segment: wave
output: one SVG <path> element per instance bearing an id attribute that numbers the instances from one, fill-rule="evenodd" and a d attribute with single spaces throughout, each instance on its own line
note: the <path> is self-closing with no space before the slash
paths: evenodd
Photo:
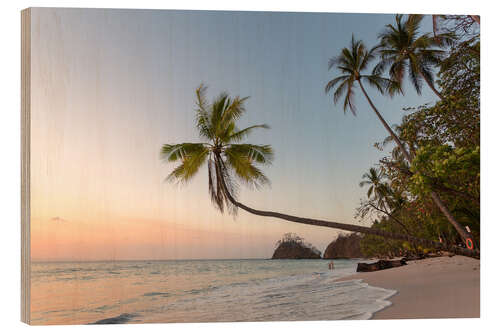
<path id="1" fill-rule="evenodd" d="M 337 282 L 340 284 L 345 282 L 349 283 L 353 283 L 360 286 L 361 288 L 365 288 L 369 291 L 378 291 L 382 294 L 379 298 L 375 298 L 370 309 L 363 312 L 364 313 L 357 314 L 343 318 L 341 319 L 348 320 L 368 320 L 372 318 L 374 314 L 392 305 L 392 303 L 388 299 L 397 294 L 399 292 L 396 290 L 388 289 L 377 287 L 372 286 L 366 283 L 361 279 L 354 280 L 349 280 L 341 282 Z"/>
<path id="2" fill-rule="evenodd" d="M 166 297 L 170 296 L 170 293 L 162 292 L 151 292 L 143 294 L 143 296 L 159 296 Z"/>
<path id="3" fill-rule="evenodd" d="M 123 313 L 118 316 L 114 317 L 112 317 L 96 321 L 97 322 L 90 323 L 90 325 L 111 324 L 123 324 L 129 322 L 133 319 L 139 316 L 136 314 Z"/>
<path id="4" fill-rule="evenodd" d="M 371 286 L 361 280 L 335 281 L 339 277 L 329 272 L 325 274 L 311 274 L 287 276 L 265 279 L 259 281 L 224 285 L 217 288 L 203 288 L 203 295 L 199 295 L 201 290 L 192 290 L 186 293 L 183 298 L 175 302 L 163 303 L 159 306 L 143 311 L 144 315 L 143 322 L 213 322 L 250 321 L 325 320 L 368 319 L 372 317 L 374 313 L 392 305 L 387 299 L 398 291 L 380 288 Z"/>
<path id="5" fill-rule="evenodd" d="M 62 264 L 38 265 L 38 272 L 45 272 L 34 277 L 36 287 L 57 285 L 61 290 L 66 290 L 66 294 L 72 295 L 74 288 L 85 288 L 90 294 L 79 303 L 69 302 L 62 304 L 58 303 L 35 313 L 34 323 L 59 323 L 64 322 L 101 324 L 135 322 L 212 322 L 257 321 L 314 320 L 369 319 L 375 313 L 391 305 L 389 299 L 396 291 L 373 287 L 360 280 L 337 281 L 355 273 L 356 261 L 338 261 L 335 271 L 327 271 L 323 261 L 248 261 L 174 262 L 156 263 L 149 265 L 145 262 L 141 263 L 76 264 L 72 266 Z M 101 287 L 113 283 L 125 288 L 127 293 L 118 295 Z M 46 276 L 46 271 L 58 271 L 56 275 Z M 205 273 L 207 264 L 211 266 L 213 273 Z M 88 280 L 82 283 L 78 280 Z"/>

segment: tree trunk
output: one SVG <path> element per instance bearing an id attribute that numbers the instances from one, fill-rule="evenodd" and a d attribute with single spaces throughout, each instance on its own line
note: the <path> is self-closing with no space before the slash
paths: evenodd
<path id="1" fill-rule="evenodd" d="M 476 250 L 471 250 L 453 245 L 448 243 L 443 243 L 415 237 L 408 235 L 404 235 L 362 226 L 347 224 L 316 219 L 306 218 L 269 211 L 258 210 L 247 206 L 237 201 L 228 190 L 223 176 L 220 180 L 221 181 L 224 193 L 228 200 L 237 207 L 257 216 L 271 217 L 289 221 L 302 224 L 338 229 L 366 234 L 378 236 L 386 238 L 411 242 L 419 244 L 426 247 L 430 247 L 439 250 L 448 251 L 457 254 L 479 259 L 480 253 Z M 222 168 L 225 168 L 222 158 L 219 154 L 215 154 L 216 160 L 215 165 L 219 173 L 223 175 Z"/>
<path id="2" fill-rule="evenodd" d="M 465 230 L 452 215 L 446 206 L 439 197 L 433 190 L 431 193 L 431 198 L 448 220 L 455 228 L 459 234 L 465 245 L 469 239 L 472 243 L 473 248 L 475 244 L 473 240 L 472 235 Z M 378 111 L 367 94 L 360 80 L 358 80 L 359 84 L 364 95 L 368 101 L 370 105 L 384 126 L 391 136 L 395 141 L 405 157 L 411 165 L 412 158 L 397 136 L 392 130 Z M 440 96 L 440 94 L 436 91 L 434 92 Z M 426 79 L 427 83 L 432 87 Z"/>
<path id="3" fill-rule="evenodd" d="M 398 137 L 393 131 L 382 116 L 381 115 L 378 110 L 373 103 L 370 98 L 367 94 L 361 81 L 359 79 L 358 82 L 363 93 L 373 110 L 385 128 L 389 133 L 396 143 L 409 163 L 411 163 L 412 159 L 412 158 Z"/>
<path id="4" fill-rule="evenodd" d="M 426 82 L 433 92 L 442 100 L 443 100 L 443 96 L 441 94 L 428 79 L 424 75 L 420 74 L 419 74 Z"/>
<path id="5" fill-rule="evenodd" d="M 407 234 L 411 234 L 410 233 L 408 229 L 400 220 L 396 218 L 390 213 L 384 210 L 377 207 L 371 203 L 368 204 L 374 209 L 382 213 L 387 215 L 390 219 L 394 220 L 397 224 L 401 226 Z"/>
<path id="6" fill-rule="evenodd" d="M 438 39 L 438 25 L 437 20 L 439 15 L 432 15 L 433 29 L 434 38 Z"/>

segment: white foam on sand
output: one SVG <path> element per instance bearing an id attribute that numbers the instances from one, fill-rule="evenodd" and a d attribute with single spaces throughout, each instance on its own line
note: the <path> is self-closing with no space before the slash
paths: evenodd
<path id="1" fill-rule="evenodd" d="M 243 321 L 330 320 L 353 319 L 370 319 L 374 313 L 392 305 L 387 299 L 397 293 L 396 291 L 371 286 L 361 280 L 335 281 L 338 277 L 332 274 L 316 274 L 304 276 L 293 276 L 264 280 L 254 283 L 226 286 L 160 308 L 150 309 L 143 319 L 146 322 L 168 322 Z"/>

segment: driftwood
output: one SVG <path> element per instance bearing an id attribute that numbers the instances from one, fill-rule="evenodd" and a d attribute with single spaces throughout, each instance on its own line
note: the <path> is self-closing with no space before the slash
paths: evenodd
<path id="1" fill-rule="evenodd" d="M 399 260 L 380 260 L 374 263 L 358 263 L 357 268 L 357 272 L 371 272 L 395 267 L 399 267 L 407 264 L 405 259 L 401 259 Z"/>

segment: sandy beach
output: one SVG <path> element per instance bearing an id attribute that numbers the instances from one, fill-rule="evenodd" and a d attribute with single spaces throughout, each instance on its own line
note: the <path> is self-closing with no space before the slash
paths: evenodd
<path id="1" fill-rule="evenodd" d="M 389 299 L 392 305 L 374 314 L 373 319 L 406 319 L 429 318 L 478 318 L 480 314 L 480 260 L 459 256 L 441 257 L 415 261 L 411 261 L 405 266 L 375 272 L 363 273 L 358 273 L 352 276 L 344 278 L 341 280 L 361 279 L 373 286 L 396 290 L 399 292 Z"/>

